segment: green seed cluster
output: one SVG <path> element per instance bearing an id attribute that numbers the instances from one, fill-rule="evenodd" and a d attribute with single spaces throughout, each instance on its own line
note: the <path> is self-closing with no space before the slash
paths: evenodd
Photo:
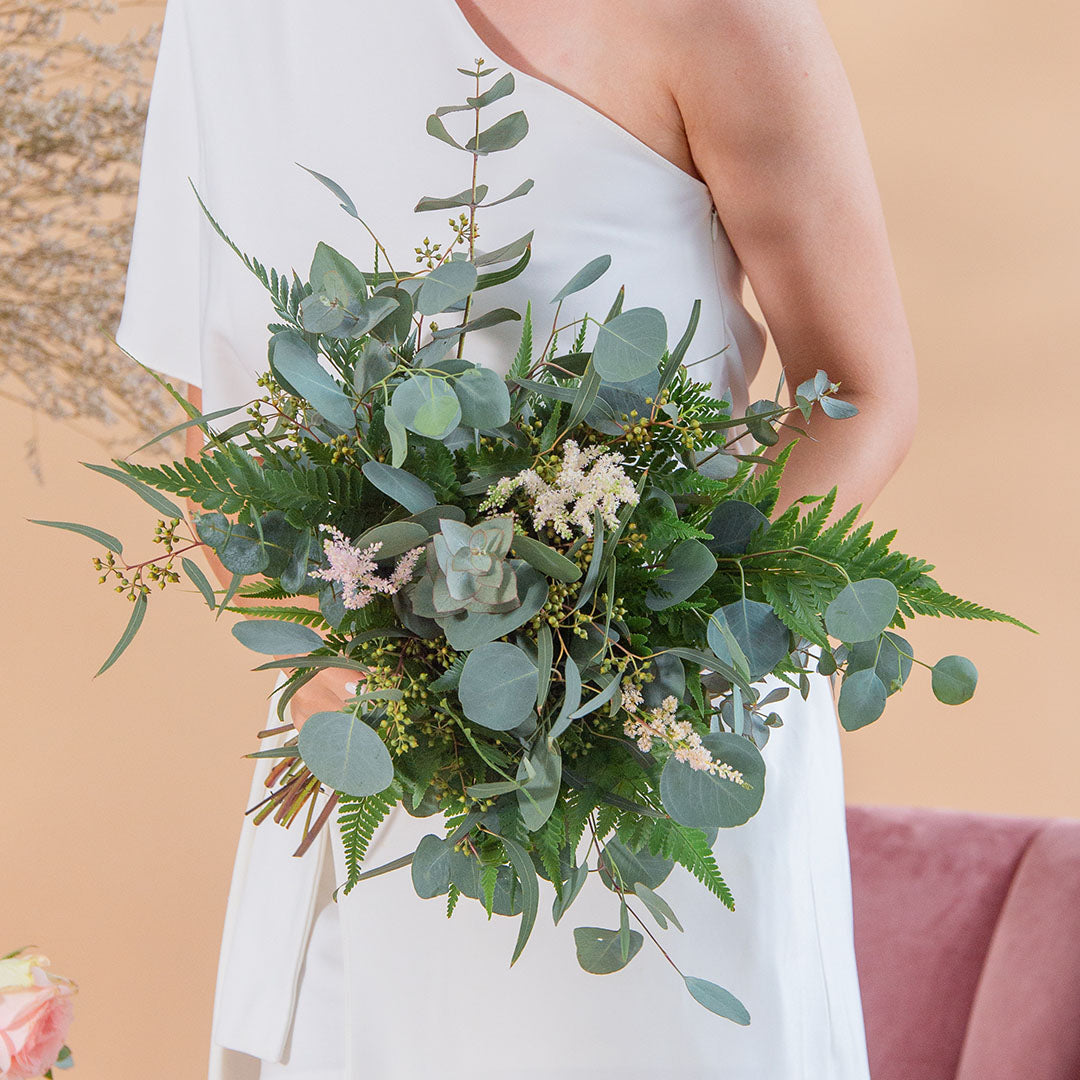
<path id="1" fill-rule="evenodd" d="M 429 237 L 425 236 L 422 242 L 422 246 L 417 246 L 414 250 L 416 254 L 416 262 L 425 264 L 428 269 L 433 269 L 435 264 L 435 259 L 438 258 L 442 245 L 437 242 L 432 242 Z"/>
<path id="2" fill-rule="evenodd" d="M 151 584 L 156 583 L 161 590 L 169 583 L 179 581 L 181 575 L 171 566 L 173 549 L 179 541 L 175 534 L 181 522 L 178 517 L 167 520 L 157 519 L 153 542 L 164 545 L 167 555 L 163 562 L 150 561 L 137 566 L 129 577 L 129 568 L 118 563 L 114 552 L 107 551 L 104 558 L 97 556 L 91 558 L 92 567 L 100 572 L 98 583 L 105 583 L 111 578 L 115 579 L 114 591 L 127 594 L 128 600 L 135 601 L 139 595 L 149 594 Z"/>

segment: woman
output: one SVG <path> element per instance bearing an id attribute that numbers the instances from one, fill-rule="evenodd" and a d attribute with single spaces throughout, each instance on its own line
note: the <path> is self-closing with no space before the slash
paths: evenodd
<path id="1" fill-rule="evenodd" d="M 293 163 L 299 161 L 342 182 L 390 251 L 410 251 L 431 226 L 410 214 L 415 197 L 450 189 L 461 159 L 422 132 L 425 114 L 472 91 L 453 70 L 480 56 L 518 78 L 514 104 L 530 118 L 530 135 L 514 151 L 482 159 L 483 181 L 508 192 L 525 175 L 537 181 L 533 194 L 492 210 L 482 227 L 502 243 L 535 226 L 534 258 L 501 298 L 513 307 L 544 302 L 586 259 L 605 251 L 633 303 L 652 304 L 680 325 L 694 297 L 704 300 L 695 348 L 718 393 L 729 388 L 738 409 L 761 359 L 765 335 L 741 303 L 743 274 L 751 281 L 792 388 L 823 367 L 860 413 L 842 424 L 816 418 L 786 470 L 781 505 L 838 485 L 837 513 L 875 497 L 907 452 L 917 417 L 914 360 L 874 180 L 850 89 L 817 9 L 807 0 L 402 0 L 329 0 L 288 8 L 269 0 L 169 0 L 150 112 L 124 316 L 116 339 L 143 362 L 189 383 L 191 401 L 208 411 L 255 397 L 270 314 L 264 293 L 201 219 L 184 178 L 190 174 L 215 216 L 243 249 L 278 268 L 299 265 L 320 238 L 348 250 L 366 241 Z M 730 987 L 750 1008 L 752 1025 L 741 1029 L 703 1012 L 648 959 L 606 980 L 576 970 L 567 927 L 540 926 L 514 971 L 507 970 L 509 921 L 459 909 L 448 926 L 437 902 L 420 902 L 401 873 L 373 879 L 332 903 L 329 888 L 343 877 L 340 842 L 332 832 L 303 860 L 288 858 L 296 839 L 272 824 L 243 828 L 221 952 L 210 1076 L 305 1080 L 534 1075 L 745 1080 L 865 1080 L 868 1074 L 853 946 L 839 746 L 830 683 L 815 675 L 809 699 L 781 702 L 785 724 L 764 750 L 771 780 L 762 810 L 747 826 L 721 832 L 713 850 L 736 895 L 737 913 L 724 912 L 689 876 L 664 889 L 687 931 L 671 948 L 695 949 L 695 966 Z M 297 729 L 314 712 L 341 708 L 349 675 L 326 671 L 291 699 Z M 375 862 L 406 853 L 432 825 L 397 810 L 376 836 Z M 478 338 L 472 358 L 504 371 L 515 343 L 497 326 Z M 587 887 L 575 913 L 590 913 Z"/>

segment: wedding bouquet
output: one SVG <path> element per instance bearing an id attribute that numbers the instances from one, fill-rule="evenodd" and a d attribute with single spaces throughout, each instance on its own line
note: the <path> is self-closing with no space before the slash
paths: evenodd
<path id="1" fill-rule="evenodd" d="M 232 633 L 288 673 L 277 702 L 279 717 L 298 688 L 328 666 L 356 672 L 357 687 L 345 710 L 315 713 L 287 743 L 252 754 L 280 758 L 266 783 L 274 789 L 257 814 L 288 825 L 307 807 L 300 855 L 337 808 L 350 890 L 368 877 L 408 865 L 419 897 L 445 897 L 449 916 L 462 895 L 521 923 L 511 963 L 521 954 L 538 915 L 541 877 L 552 887 L 552 919 L 561 921 L 592 871 L 618 904 L 617 928 L 579 927 L 573 933 L 581 967 L 598 975 L 620 970 L 635 956 L 649 930 L 636 904 L 663 929 L 680 923 L 658 890 L 677 862 L 729 907 L 735 902 L 711 851 L 717 830 L 744 824 L 763 803 L 766 769 L 761 749 L 782 720 L 770 707 L 791 692 L 808 696 L 812 671 L 840 677 L 839 717 L 848 731 L 873 722 L 919 664 L 939 701 L 958 705 L 975 691 L 976 667 L 960 655 L 922 662 L 900 632 L 916 614 L 1021 622 L 943 591 L 926 561 L 890 549 L 894 531 L 873 536 L 854 508 L 830 522 L 838 492 L 805 497 L 776 515 L 780 478 L 794 443 L 770 457 L 783 417 L 818 410 L 839 421 L 856 413 L 824 371 L 796 388 L 793 406 L 758 400 L 740 417 L 684 364 L 701 305 L 687 300 L 688 324 L 672 347 L 663 313 L 649 306 L 627 307 L 620 288 L 602 317 L 559 321 L 564 298 L 597 283 L 611 259 L 593 258 L 554 296 L 550 331 L 538 333 L 533 307 L 473 309 L 482 292 L 515 278 L 529 263 L 533 233 L 483 252 L 477 245 L 477 209 L 525 195 L 532 181 L 491 202 L 475 168 L 479 158 L 514 147 L 529 131 L 523 111 L 481 128 L 483 110 L 514 91 L 512 73 L 481 89 L 492 70 L 466 68 L 476 93 L 429 116 L 427 132 L 472 158 L 472 184 L 457 195 L 420 199 L 417 212 L 455 210 L 446 246 L 424 239 L 411 272 L 398 271 L 377 237 L 370 272 L 321 242 L 305 279 L 280 273 L 241 251 L 202 204 L 212 225 L 268 290 L 275 311 L 260 399 L 203 416 L 165 382 L 190 419 L 207 437 L 201 456 L 151 467 L 122 459 L 90 467 L 127 485 L 163 515 L 156 530 L 163 557 L 128 565 L 117 537 L 77 522 L 40 522 L 82 532 L 108 549 L 93 565 L 134 603 L 129 624 L 101 671 L 128 646 L 143 619 L 151 587 L 188 577 L 212 610 L 243 614 Z M 398 804 L 411 815 L 443 818 L 409 855 L 373 870 L 361 867 L 379 822 Z M 505 376 L 468 360 L 468 337 L 510 320 L 521 322 L 520 344 Z M 688 991 L 709 1010 L 743 1024 L 750 1018 L 735 996 L 706 979 L 683 975 Z M 186 553 L 205 544 L 233 576 L 217 591 Z M 467 111 L 475 133 L 463 142 L 451 135 L 442 117 Z M 365 228 L 353 200 L 334 180 L 308 169 Z M 191 519 L 169 496 L 186 497 L 203 509 Z M 219 431 L 214 422 L 247 406 L 246 417 Z"/>

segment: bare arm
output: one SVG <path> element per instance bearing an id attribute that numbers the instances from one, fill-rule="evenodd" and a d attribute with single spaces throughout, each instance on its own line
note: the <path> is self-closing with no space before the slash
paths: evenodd
<path id="1" fill-rule="evenodd" d="M 839 57 L 813 0 L 681 0 L 670 8 L 682 17 L 669 28 L 673 38 L 672 92 L 682 114 L 690 149 L 759 302 L 783 365 L 789 391 L 822 367 L 842 388 L 840 396 L 859 407 L 858 417 L 835 422 L 816 412 L 808 431 L 817 441 L 801 438 L 785 472 L 780 509 L 802 495 L 838 487 L 837 514 L 857 503 L 870 504 L 897 468 L 911 445 L 917 418 L 917 385 L 914 352 L 887 238 L 883 212 L 853 96 Z M 792 436 L 784 429 L 781 446 Z"/>
<path id="2" fill-rule="evenodd" d="M 345 689 L 345 684 L 357 681 L 356 673 L 341 669 L 325 669 L 298 690 L 289 701 L 288 712 L 295 728 L 299 730 L 308 717 L 316 711 L 339 711 L 349 695 Z M 233 577 L 210 547 L 204 546 L 202 550 L 213 572 L 223 587 L 227 587 Z M 203 447 L 202 434 L 197 426 L 186 429 L 186 455 L 195 459 L 201 455 Z M 191 404 L 202 412 L 202 392 L 200 387 L 188 384 L 186 397 Z M 318 609 L 317 598 L 306 595 L 299 595 L 288 602 L 293 605 Z M 189 498 L 187 504 L 189 519 L 201 508 Z M 234 597 L 232 604 L 240 606 L 261 601 L 248 601 L 241 597 Z"/>

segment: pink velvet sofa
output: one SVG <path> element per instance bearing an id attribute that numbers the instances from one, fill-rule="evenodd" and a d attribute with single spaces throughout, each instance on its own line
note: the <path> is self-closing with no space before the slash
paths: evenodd
<path id="1" fill-rule="evenodd" d="M 847 811 L 854 895 L 856 945 L 873 1080 L 1080 1080 L 1080 821 L 1005 817 L 934 810 L 852 807 Z"/>

